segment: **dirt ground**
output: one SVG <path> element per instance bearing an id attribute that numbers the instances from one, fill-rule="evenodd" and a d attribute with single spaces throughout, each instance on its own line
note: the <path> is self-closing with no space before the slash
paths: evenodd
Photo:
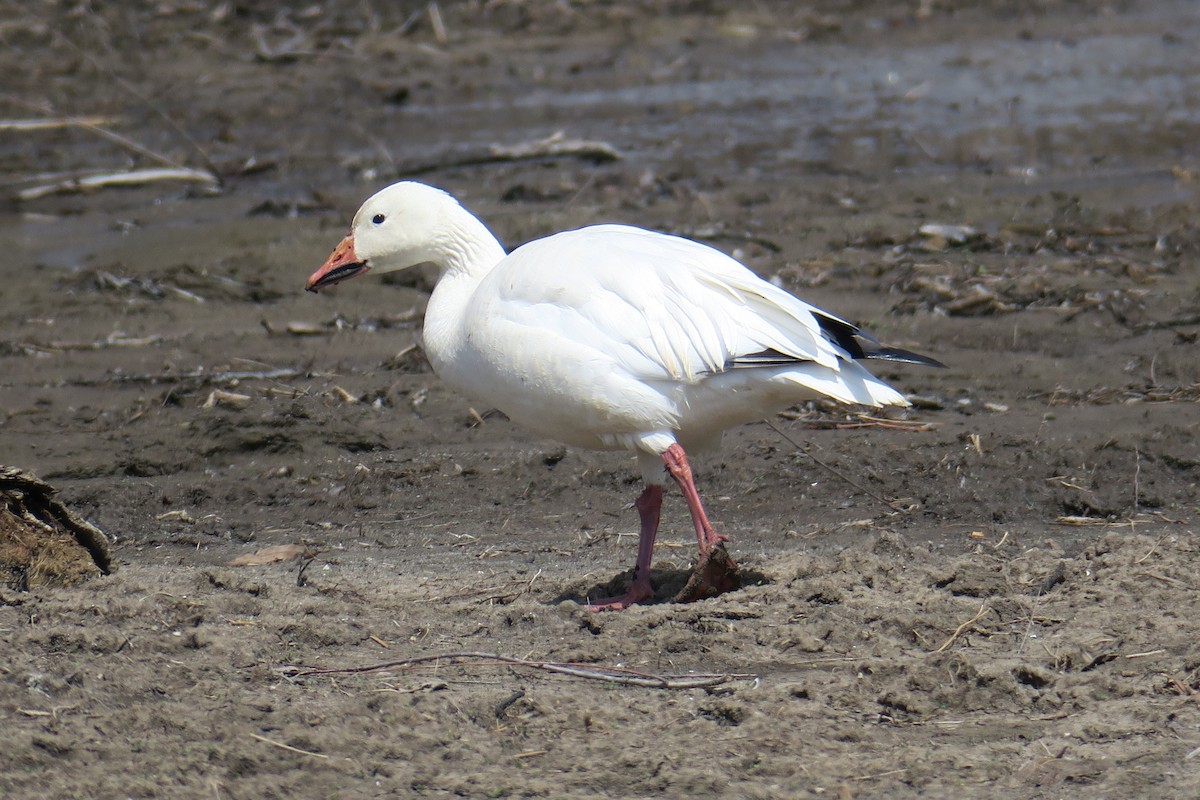
<path id="1" fill-rule="evenodd" d="M 1200 624 L 1196 612 L 1200 455 L 1200 224 L 1200 14 L 1190 0 L 691 2 L 232 3 L 197 0 L 104 4 L 0 1 L 0 118 L 91 117 L 99 127 L 0 128 L 0 463 L 37 473 L 73 511 L 110 534 L 117 571 L 68 588 L 0 587 L 0 795 L 6 798 L 723 797 L 1188 798 L 1200 796 Z M 711 514 L 752 579 L 744 589 L 690 606 L 663 601 L 608 615 L 584 612 L 579 601 L 627 578 L 635 554 L 637 471 L 627 455 L 575 451 L 532 436 L 442 386 L 415 347 L 429 279 L 359 279 L 318 297 L 301 291 L 368 194 L 403 175 L 452 190 L 510 245 L 587 222 L 628 221 L 712 242 L 810 301 L 950 365 L 945 371 L 890 365 L 877 370 L 916 401 L 884 422 L 821 403 L 789 410 L 767 423 L 731 432 L 719 457 L 697 466 Z M 654 575 L 664 599 L 685 574 L 695 550 L 682 501 L 668 497 Z M 169 166 L 215 171 L 222 184 L 162 180 L 137 187 L 41 192 L 84 173 Z M 616 151 L 503 161 L 489 147 L 534 143 L 558 132 Z M 235 567 L 233 560 L 287 544 L 294 559 Z M 613 667 L 672 679 L 645 687 Z M 389 671 L 307 674 L 394 662 Z M 545 662 L 581 664 L 575 674 L 547 671 Z M 405 661 L 456 652 L 491 656 Z"/>

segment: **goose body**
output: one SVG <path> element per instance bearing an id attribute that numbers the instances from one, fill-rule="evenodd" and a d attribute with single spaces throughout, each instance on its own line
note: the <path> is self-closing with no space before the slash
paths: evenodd
<path id="1" fill-rule="evenodd" d="M 637 454 L 646 489 L 637 504 L 642 516 L 642 538 L 633 586 L 624 596 L 593 604 L 597 608 L 621 608 L 650 596 L 649 565 L 666 473 L 685 491 L 700 545 L 699 592 L 712 594 L 734 580 L 731 565 L 702 510 L 685 453 L 717 446 L 724 429 L 759 419 L 793 403 L 822 397 L 869 406 L 908 405 L 901 394 L 866 370 L 858 361 L 874 358 L 938 365 L 926 356 L 883 346 L 851 324 L 810 305 L 761 278 L 723 252 L 691 240 L 624 225 L 594 225 L 537 239 L 507 254 L 489 230 L 448 194 L 423 184 L 402 181 L 368 199 L 355 217 L 352 230 L 306 286 L 314 291 L 367 271 L 386 272 L 432 261 L 441 273 L 425 313 L 424 349 L 436 373 L 452 387 L 497 407 L 514 421 L 542 435 L 578 447 L 629 450 Z M 718 548 L 723 567 L 707 565 Z"/>

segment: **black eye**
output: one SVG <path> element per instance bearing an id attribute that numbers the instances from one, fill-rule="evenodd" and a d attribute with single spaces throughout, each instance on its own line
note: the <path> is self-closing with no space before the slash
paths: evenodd
<path id="1" fill-rule="evenodd" d="M 385 215 L 381 214 L 377 214 L 372 217 L 372 222 L 377 225 L 382 224 L 385 220 Z"/>

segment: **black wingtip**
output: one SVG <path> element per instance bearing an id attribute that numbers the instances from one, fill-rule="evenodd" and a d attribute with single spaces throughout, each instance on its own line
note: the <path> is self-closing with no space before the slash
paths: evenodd
<path id="1" fill-rule="evenodd" d="M 864 353 L 864 358 L 871 360 L 881 360 L 914 364 L 943 369 L 948 368 L 945 364 L 931 357 L 899 348 L 881 347 Z"/>
<path id="2" fill-rule="evenodd" d="M 840 319 L 818 312 L 814 315 L 826 336 L 844 349 L 855 359 L 883 360 L 921 365 L 938 368 L 946 368 L 946 365 L 930 357 L 904 349 L 884 346 L 873 336 L 855 326 Z"/>

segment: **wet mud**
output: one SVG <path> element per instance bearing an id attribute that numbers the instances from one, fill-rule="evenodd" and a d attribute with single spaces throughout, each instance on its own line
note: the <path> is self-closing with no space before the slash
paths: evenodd
<path id="1" fill-rule="evenodd" d="M 4 120 L 57 120 L 49 127 L 0 126 L 0 463 L 37 473 L 68 508 L 109 534 L 116 571 L 70 587 L 0 587 L 0 795 L 7 797 L 841 797 L 1186 798 L 1200 794 L 1200 628 L 1196 620 L 1198 439 L 1200 16 L 1190 2 L 931 3 L 316 3 L 299 5 L 188 2 L 81 5 L 0 3 Z M 636 550 L 638 473 L 632 459 L 542 441 L 441 385 L 421 356 L 418 334 L 430 276 L 356 280 L 318 297 L 301 291 L 367 194 L 402 176 L 450 189 L 510 246 L 583 223 L 630 222 L 707 241 L 815 304 L 948 365 L 946 371 L 888 364 L 877 371 L 915 400 L 913 408 L 881 417 L 817 402 L 729 433 L 721 454 L 695 466 L 710 513 L 741 570 L 743 589 L 691 604 L 672 603 L 696 557 L 685 505 L 669 493 L 655 559 L 656 601 L 621 613 L 589 614 L 580 603 L 622 589 Z M 86 191 L 82 177 L 184 167 L 202 173 Z"/>

